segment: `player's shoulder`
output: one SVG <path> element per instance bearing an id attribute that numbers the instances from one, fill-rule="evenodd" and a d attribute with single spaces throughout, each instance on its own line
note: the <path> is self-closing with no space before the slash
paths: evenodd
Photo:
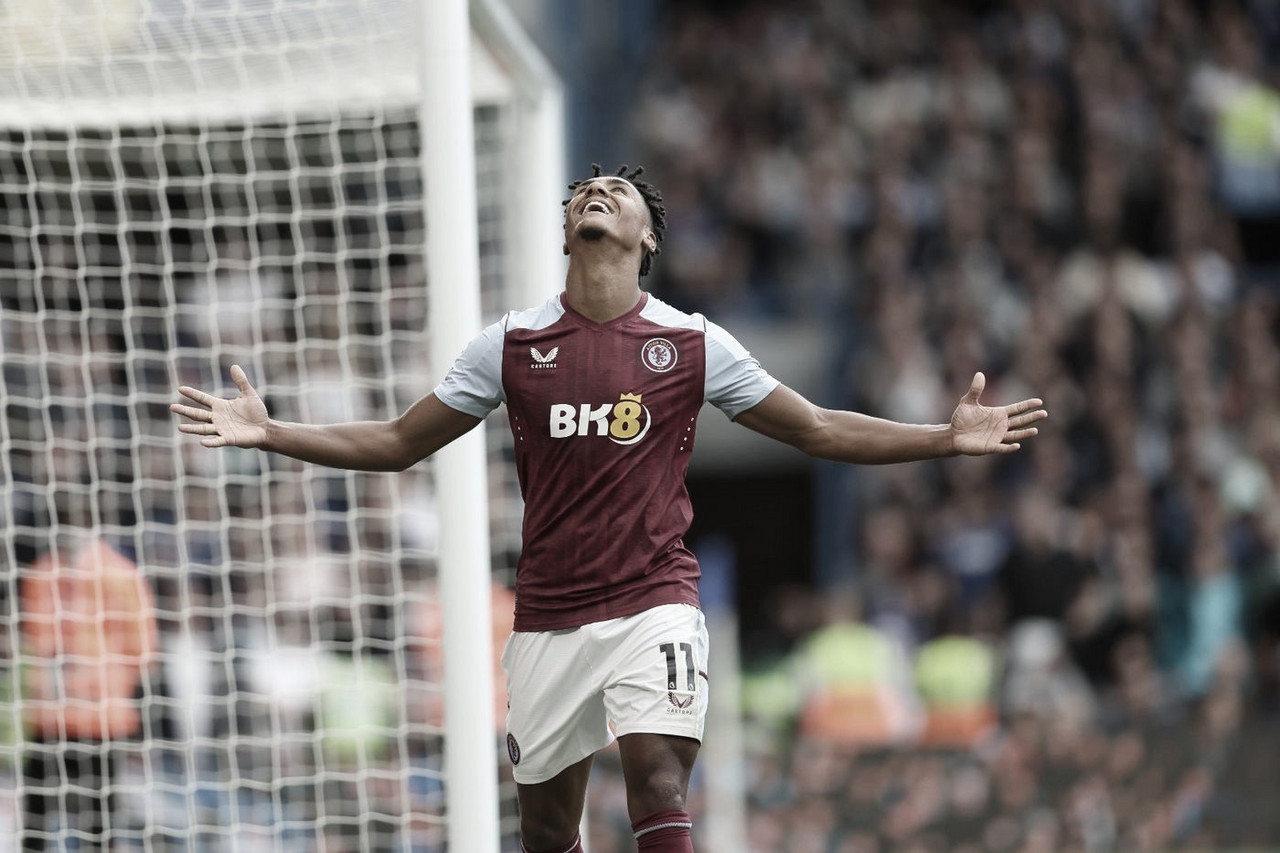
<path id="1" fill-rule="evenodd" d="M 565 311 L 559 293 L 537 305 L 519 310 L 512 310 L 505 315 L 501 322 L 504 332 L 509 332 L 521 330 L 536 331 L 547 328 L 555 323 L 564 316 Z"/>
<path id="2" fill-rule="evenodd" d="M 639 316 L 664 328 L 694 331 L 703 336 L 708 354 L 721 353 L 733 360 L 745 357 L 745 350 L 732 334 L 700 313 L 689 313 L 675 307 L 650 294 Z"/>
<path id="3" fill-rule="evenodd" d="M 667 328 L 696 330 L 705 333 L 709 324 L 703 315 L 696 313 L 688 313 L 677 308 L 649 293 L 646 302 L 640 313 L 640 317 L 656 324 Z"/>

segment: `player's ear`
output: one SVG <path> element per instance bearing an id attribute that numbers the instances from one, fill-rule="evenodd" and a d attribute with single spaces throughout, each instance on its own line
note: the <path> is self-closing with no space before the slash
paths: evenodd
<path id="1" fill-rule="evenodd" d="M 646 229 L 642 241 L 645 248 L 651 253 L 656 250 L 656 237 L 651 229 Z"/>

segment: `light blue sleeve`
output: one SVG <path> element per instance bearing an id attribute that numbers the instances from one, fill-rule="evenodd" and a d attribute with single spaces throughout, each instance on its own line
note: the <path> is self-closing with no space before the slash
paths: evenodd
<path id="1" fill-rule="evenodd" d="M 706 321 L 706 361 L 705 399 L 721 410 L 731 419 L 760 402 L 780 384 L 760 364 L 730 333 L 713 323 Z"/>
<path id="2" fill-rule="evenodd" d="M 451 408 L 482 419 L 506 399 L 502 384 L 502 355 L 506 321 L 505 317 L 486 328 L 468 344 L 434 391 L 435 396 Z"/>

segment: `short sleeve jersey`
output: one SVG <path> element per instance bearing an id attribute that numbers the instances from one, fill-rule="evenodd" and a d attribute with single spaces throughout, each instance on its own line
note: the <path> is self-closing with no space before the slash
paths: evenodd
<path id="1" fill-rule="evenodd" d="M 646 293 L 631 311 L 605 324 L 596 323 L 571 309 L 560 295 L 530 310 L 509 313 L 472 340 L 434 392 L 446 406 L 482 418 L 503 402 L 507 405 L 518 477 L 524 502 L 523 544 L 517 568 L 515 631 L 556 630 L 629 615 L 663 604 L 698 604 L 698 564 L 683 540 L 693 516 L 685 481 L 701 406 L 708 401 L 732 418 L 764 399 L 778 384 L 732 336 L 700 315 L 684 313 Z"/>

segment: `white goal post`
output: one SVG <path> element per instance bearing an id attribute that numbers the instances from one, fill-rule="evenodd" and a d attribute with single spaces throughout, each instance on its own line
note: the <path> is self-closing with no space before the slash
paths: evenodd
<path id="1" fill-rule="evenodd" d="M 0 584 L 0 836 L 19 834 L 32 806 L 53 809 L 32 831 L 55 844 L 104 829 L 77 812 L 97 812 L 115 841 L 157 849 L 405 849 L 493 851 L 516 834 L 509 785 L 500 788 L 490 600 L 510 577 L 519 545 L 520 506 L 505 430 L 476 430 L 431 462 L 394 476 L 333 472 L 251 452 L 205 450 L 178 432 L 167 408 L 179 383 L 231 392 L 226 368 L 242 363 L 277 416 L 315 421 L 393 416 L 434 384 L 469 337 L 504 310 L 536 302 L 563 286 L 559 203 L 566 185 L 561 84 L 501 0 L 14 0 L 0 5 Z M 135 620 L 153 625 L 156 639 L 113 647 L 121 619 L 97 578 L 75 608 L 53 595 L 51 610 L 38 611 L 39 579 L 102 570 L 102 544 L 147 583 Z M 114 723 L 103 683 L 77 694 L 76 668 L 111 674 L 136 657 L 135 725 Z M 77 743 L 111 739 L 110 764 L 97 767 L 100 803 L 69 764 Z M 66 633 L 75 620 L 94 626 L 87 647 Z M 44 725 L 31 710 L 44 702 L 51 710 Z M 91 711 L 73 727 L 67 708 Z"/>

